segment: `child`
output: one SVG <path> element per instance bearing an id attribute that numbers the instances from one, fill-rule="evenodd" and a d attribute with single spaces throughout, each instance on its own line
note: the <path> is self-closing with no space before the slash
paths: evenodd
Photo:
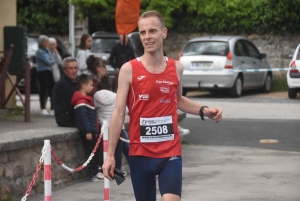
<path id="1" fill-rule="evenodd" d="M 98 90 L 94 95 L 95 106 L 100 124 L 102 124 L 104 120 L 110 121 L 112 113 L 114 109 L 116 102 L 116 95 L 113 91 L 112 93 L 112 88 L 111 84 L 107 75 L 106 75 L 101 78 L 101 79 L 97 86 L 97 90 Z M 123 143 L 119 140 L 117 145 L 115 154 L 116 162 L 116 168 L 121 170 L 122 162 L 122 150 L 123 152 L 129 165 L 128 153 L 129 155 L 129 144 L 125 142 Z M 127 133 L 126 132 L 124 126 L 123 127 L 121 137 L 128 139 Z M 124 171 L 122 171 L 125 177 L 127 173 Z"/>
<path id="2" fill-rule="evenodd" d="M 97 118 L 95 109 L 93 104 L 92 97 L 88 95 L 93 89 L 93 80 L 91 76 L 85 74 L 81 74 L 78 79 L 79 90 L 74 93 L 71 103 L 74 105 L 75 113 L 76 126 L 79 131 L 85 153 L 86 158 L 87 160 L 95 146 L 97 139 Z M 98 170 L 98 166 L 102 166 L 103 160 L 100 148 L 99 147 L 92 160 L 88 165 L 89 171 L 92 176 L 91 181 L 99 181 L 104 179 L 103 174 Z"/>

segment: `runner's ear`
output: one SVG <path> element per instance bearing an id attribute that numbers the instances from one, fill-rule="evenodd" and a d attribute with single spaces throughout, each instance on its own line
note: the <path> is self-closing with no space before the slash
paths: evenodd
<path id="1" fill-rule="evenodd" d="M 164 29 L 163 27 L 163 39 L 166 39 L 167 35 L 168 28 L 167 30 L 166 26 Z"/>

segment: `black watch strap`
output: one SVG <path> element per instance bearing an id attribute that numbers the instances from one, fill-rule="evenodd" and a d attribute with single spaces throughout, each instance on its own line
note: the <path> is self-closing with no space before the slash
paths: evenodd
<path id="1" fill-rule="evenodd" d="M 199 111 L 199 114 L 202 120 L 204 121 L 205 119 L 204 120 L 204 116 L 203 112 L 204 108 L 209 108 L 206 106 L 202 106 Z"/>

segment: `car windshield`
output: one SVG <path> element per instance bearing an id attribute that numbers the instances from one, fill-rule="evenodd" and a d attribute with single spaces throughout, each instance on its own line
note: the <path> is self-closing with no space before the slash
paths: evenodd
<path id="1" fill-rule="evenodd" d="M 199 41 L 195 42 L 191 42 L 186 45 L 183 50 L 182 53 L 183 56 L 202 55 L 212 55 L 227 56 L 228 46 L 228 42 L 216 41 Z"/>
<path id="2" fill-rule="evenodd" d="M 119 38 L 94 38 L 93 41 L 91 49 L 91 52 L 100 53 L 110 53 L 114 45 L 119 43 Z"/>
<path id="3" fill-rule="evenodd" d="M 27 55 L 30 56 L 35 55 L 37 50 L 38 50 L 38 43 L 37 38 L 32 38 L 28 37 L 27 40 Z"/>

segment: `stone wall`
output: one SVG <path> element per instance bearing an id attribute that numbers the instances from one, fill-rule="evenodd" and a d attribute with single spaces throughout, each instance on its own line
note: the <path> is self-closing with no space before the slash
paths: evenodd
<path id="1" fill-rule="evenodd" d="M 34 146 L 25 146 L 22 148 L 10 150 L 0 151 L 0 200 L 20 200 L 24 195 L 32 179 L 35 170 L 38 164 L 41 154 L 43 139 L 40 139 L 38 145 Z M 72 133 L 68 133 L 69 137 L 63 137 L 64 139 L 51 140 L 51 146 L 61 160 L 70 167 L 74 168 L 80 166 L 84 161 L 84 153 L 82 147 L 81 142 L 77 136 L 78 135 L 75 129 L 73 129 Z M 52 182 L 54 187 L 64 183 L 82 178 L 87 174 L 87 170 L 77 173 L 69 173 L 56 163 L 52 156 Z M 39 173 L 38 177 L 30 195 L 44 192 L 44 187 L 43 180 L 44 182 L 43 165 Z M 0 150 L 6 147 L 0 145 Z M 29 144 L 23 141 L 22 144 Z M 21 132 L 19 132 L 20 136 Z M 5 134 L 1 134 L 1 136 Z"/>
<path id="2" fill-rule="evenodd" d="M 292 60 L 288 56 L 289 54 L 294 52 L 297 46 L 300 42 L 300 35 L 293 35 L 289 34 L 283 35 L 262 35 L 253 34 L 249 35 L 241 35 L 252 41 L 258 48 L 261 53 L 267 53 L 267 60 L 271 68 L 288 67 L 289 63 Z M 186 34 L 173 32 L 169 32 L 167 38 L 164 42 L 165 46 L 164 45 L 164 50 L 166 51 L 168 56 L 177 59 L 179 53 L 181 49 L 187 41 L 193 38 L 201 36 L 208 36 L 208 33 L 196 33 Z M 223 35 L 229 35 L 228 33 Z"/>

